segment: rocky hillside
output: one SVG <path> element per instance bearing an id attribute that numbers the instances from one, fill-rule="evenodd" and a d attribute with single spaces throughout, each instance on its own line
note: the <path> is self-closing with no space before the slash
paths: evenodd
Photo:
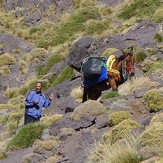
<path id="1" fill-rule="evenodd" d="M 161 163 L 163 160 L 163 116 L 162 112 L 163 106 L 163 18 L 163 2 L 160 0 L 149 0 L 148 2 L 144 0 L 76 0 L 30 0 L 26 1 L 16 0 L 0 0 L 0 57 L 1 61 L 0 66 L 0 163 L 25 163 L 29 162 L 38 163 L 106 163 L 131 163 L 135 162 L 148 163 Z M 131 80 L 126 82 L 119 87 L 117 92 L 113 92 L 109 90 L 103 92 L 101 97 L 96 101 L 90 100 L 81 104 L 82 93 L 83 95 L 82 80 L 80 72 L 81 62 L 86 56 L 106 56 L 118 49 L 123 49 L 127 51 L 130 46 L 134 47 L 134 55 L 136 60 L 135 69 L 135 75 Z M 35 84 L 38 80 L 43 82 L 44 86 L 43 90 L 47 96 L 51 92 L 55 94 L 55 98 L 52 102 L 51 106 L 45 110 L 40 124 L 30 124 L 23 127 L 24 101 L 26 93 L 35 87 Z"/>

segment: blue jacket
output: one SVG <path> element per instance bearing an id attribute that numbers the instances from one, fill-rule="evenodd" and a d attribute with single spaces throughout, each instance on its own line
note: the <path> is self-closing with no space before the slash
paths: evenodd
<path id="1" fill-rule="evenodd" d="M 46 98 L 44 94 L 42 92 L 38 93 L 34 90 L 30 91 L 27 95 L 27 96 L 25 100 L 25 114 L 27 114 L 36 118 L 41 117 L 42 113 L 42 108 L 45 107 L 45 108 L 49 106 L 51 102 L 51 100 Z M 34 104 L 34 100 L 35 101 L 38 100 L 39 100 L 39 103 L 38 104 Z"/>

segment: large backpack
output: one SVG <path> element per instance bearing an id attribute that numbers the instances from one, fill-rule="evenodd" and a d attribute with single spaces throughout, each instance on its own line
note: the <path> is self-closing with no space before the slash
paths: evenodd
<path id="1" fill-rule="evenodd" d="M 103 65 L 104 67 L 104 61 L 105 59 L 101 57 L 95 57 L 92 56 L 85 58 L 82 63 L 81 72 L 85 81 L 85 79 L 88 80 L 93 80 L 97 79 L 101 76 Z"/>

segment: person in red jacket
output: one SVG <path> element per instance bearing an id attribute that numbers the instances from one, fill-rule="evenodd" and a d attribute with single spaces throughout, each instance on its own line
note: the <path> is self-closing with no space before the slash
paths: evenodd
<path id="1" fill-rule="evenodd" d="M 46 108 L 51 104 L 51 100 L 53 100 L 54 96 L 52 93 L 50 94 L 49 98 L 45 98 L 47 97 L 42 93 L 41 89 L 42 91 L 42 82 L 38 82 L 37 81 L 35 90 L 30 91 L 27 95 L 24 103 L 25 105 L 25 110 L 24 121 L 24 125 L 25 125 L 29 123 L 35 122 L 39 122 L 42 115 L 42 109 L 43 107 Z"/>

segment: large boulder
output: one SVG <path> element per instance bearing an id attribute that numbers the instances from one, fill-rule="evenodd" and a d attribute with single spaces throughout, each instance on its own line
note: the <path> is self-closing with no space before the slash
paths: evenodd
<path id="1" fill-rule="evenodd" d="M 82 38 L 75 42 L 72 47 L 69 55 L 68 65 L 76 70 L 80 72 L 81 64 L 83 59 L 86 57 L 90 56 L 89 51 L 90 46 L 91 48 L 91 43 L 92 43 L 94 39 L 90 37 L 82 37 Z"/>

